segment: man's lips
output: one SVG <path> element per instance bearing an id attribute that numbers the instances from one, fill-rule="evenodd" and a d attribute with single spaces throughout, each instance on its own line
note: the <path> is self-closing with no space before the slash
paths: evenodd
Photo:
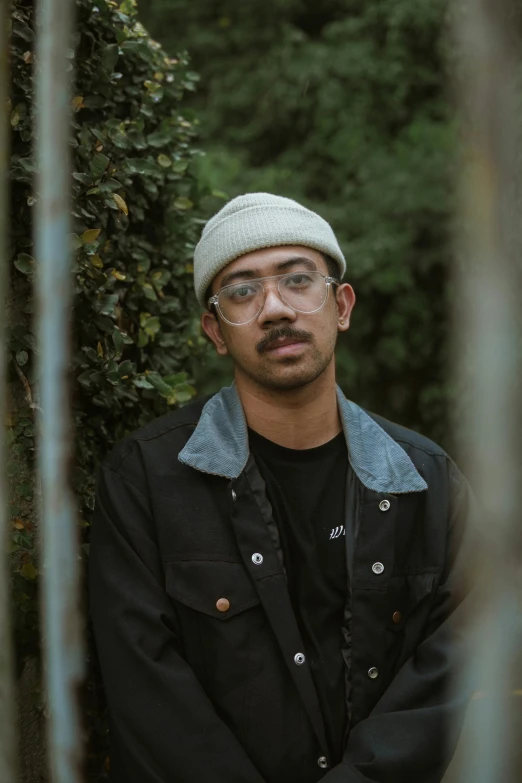
<path id="1" fill-rule="evenodd" d="M 267 353 L 279 355 L 291 355 L 300 351 L 307 341 L 306 341 L 301 338 L 293 337 L 291 338 L 287 338 L 277 339 L 271 343 L 265 348 L 265 352 Z"/>

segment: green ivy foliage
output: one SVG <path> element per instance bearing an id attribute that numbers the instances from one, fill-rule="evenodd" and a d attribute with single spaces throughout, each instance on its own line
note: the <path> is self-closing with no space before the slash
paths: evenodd
<path id="1" fill-rule="evenodd" d="M 198 214 L 201 192 L 191 171 L 193 160 L 200 154 L 194 146 L 198 122 L 182 109 L 184 95 L 195 90 L 197 75 L 191 71 L 186 53 L 167 56 L 138 21 L 135 0 L 76 0 L 76 39 L 69 59 L 74 75 L 71 145 L 73 176 L 71 190 L 73 229 L 70 239 L 74 260 L 73 279 L 71 395 L 74 415 L 76 452 L 73 480 L 79 502 L 84 551 L 88 553 L 88 531 L 97 465 L 114 442 L 149 419 L 189 400 L 196 393 L 189 376 L 191 363 L 205 347 L 198 331 L 198 309 L 192 289 L 192 255 L 202 221 Z M 37 611 L 38 558 L 35 549 L 34 488 L 35 413 L 38 408 L 38 381 L 35 364 L 36 343 L 33 310 L 33 285 L 38 267 L 32 240 L 32 212 L 38 199 L 33 152 L 34 132 L 35 28 L 33 3 L 29 0 L 14 0 L 11 43 L 12 87 L 9 111 L 12 131 L 11 179 L 12 183 L 12 295 L 9 303 L 10 353 L 9 473 L 12 490 L 12 565 L 16 611 L 16 640 L 21 653 L 38 651 Z"/>
<path id="2" fill-rule="evenodd" d="M 202 122 L 202 144 L 207 153 L 201 173 L 233 196 L 241 192 L 265 190 L 301 200 L 331 222 L 345 252 L 348 266 L 346 280 L 354 285 L 358 299 L 349 332 L 339 341 L 338 376 L 346 392 L 364 406 L 447 443 L 446 414 L 449 389 L 446 374 L 448 329 L 447 280 L 452 253 L 450 236 L 455 145 L 452 111 L 447 98 L 445 18 L 448 10 L 447 0 L 321 0 L 252 0 L 242 3 L 231 0 L 151 0 L 141 8 L 142 19 L 168 50 L 184 42 L 202 79 L 202 88 L 191 101 Z"/>

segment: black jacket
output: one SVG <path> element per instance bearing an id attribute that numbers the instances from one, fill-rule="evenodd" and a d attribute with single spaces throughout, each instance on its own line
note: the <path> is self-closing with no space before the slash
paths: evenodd
<path id="1" fill-rule="evenodd" d="M 440 782 L 451 755 L 447 732 L 452 720 L 458 723 L 464 700 L 448 690 L 461 650 L 462 595 L 459 587 L 465 551 L 462 542 L 469 510 L 469 494 L 466 484 L 445 453 L 431 441 L 378 417 L 371 417 L 338 395 L 354 475 L 347 510 L 347 555 L 351 575 L 343 631 L 349 723 L 343 762 L 331 767 L 318 701 L 288 594 L 278 532 L 258 469 L 248 451 L 246 429 L 233 387 L 214 396 L 201 415 L 203 403 L 198 402 L 154 421 L 118 445 L 100 471 L 90 551 L 90 588 L 92 619 L 111 716 L 111 766 L 113 783 L 365 783 Z M 215 607 L 221 597 L 230 602 L 227 612 Z"/>

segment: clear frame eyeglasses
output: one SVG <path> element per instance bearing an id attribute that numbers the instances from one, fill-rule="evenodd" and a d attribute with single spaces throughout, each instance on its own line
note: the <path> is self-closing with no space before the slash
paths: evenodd
<path id="1" fill-rule="evenodd" d="M 247 280 L 225 286 L 208 300 L 209 309 L 213 304 L 217 309 L 219 314 L 228 324 L 236 326 L 245 325 L 257 318 L 264 306 L 266 297 L 265 282 L 277 279 L 277 288 L 279 296 L 283 303 L 295 311 L 304 314 L 312 314 L 322 309 L 326 303 L 331 286 L 340 284 L 335 278 L 324 275 L 318 271 L 306 270 L 300 270 L 268 277 Z"/>

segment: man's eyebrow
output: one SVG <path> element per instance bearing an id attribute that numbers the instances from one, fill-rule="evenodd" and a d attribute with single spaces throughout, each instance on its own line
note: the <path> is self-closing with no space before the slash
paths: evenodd
<path id="1" fill-rule="evenodd" d="M 220 288 L 224 287 L 237 280 L 248 279 L 257 279 L 262 277 L 261 273 L 259 269 L 244 269 L 231 272 L 224 276 L 220 283 Z M 312 270 L 317 270 L 316 264 L 309 258 L 302 256 L 295 256 L 278 263 L 275 268 L 279 272 L 283 272 L 298 264 Z"/>
<path id="2" fill-rule="evenodd" d="M 295 256 L 276 265 L 276 270 L 284 270 L 299 264 L 309 269 L 313 270 L 317 270 L 317 267 L 314 261 L 307 257 L 301 256 Z"/>
<path id="3" fill-rule="evenodd" d="M 260 271 L 255 269 L 244 269 L 229 273 L 223 277 L 219 287 L 223 287 L 231 283 L 236 280 L 257 278 L 260 277 Z"/>

